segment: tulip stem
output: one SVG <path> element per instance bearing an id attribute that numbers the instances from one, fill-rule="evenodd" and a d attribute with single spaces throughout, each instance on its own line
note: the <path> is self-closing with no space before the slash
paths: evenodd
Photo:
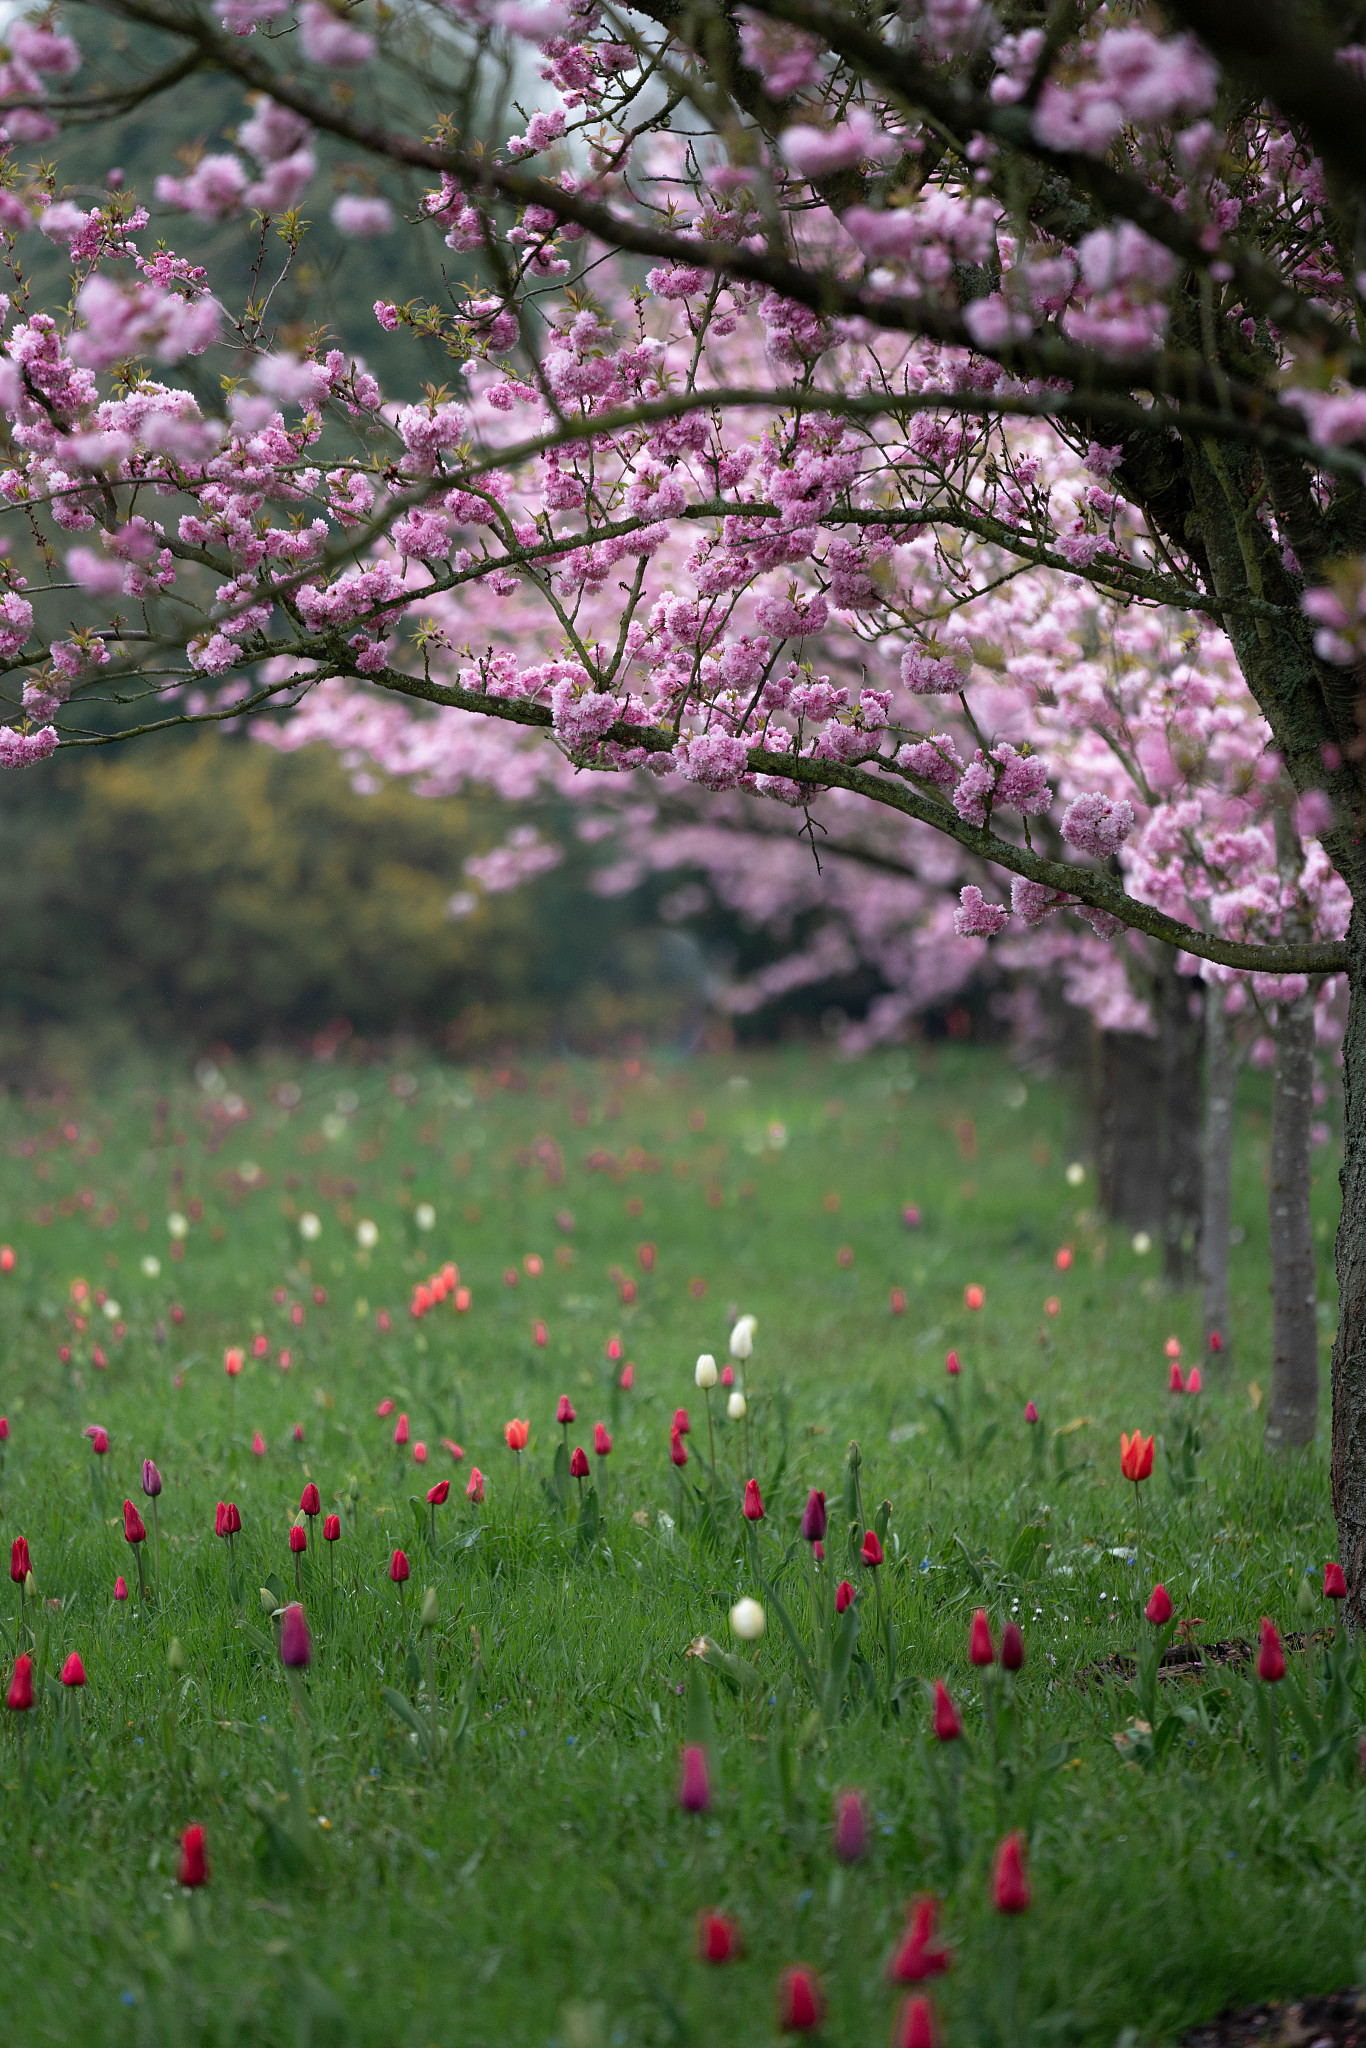
<path id="1" fill-rule="evenodd" d="M 133 1546 L 138 1568 L 140 1602 L 145 1603 L 145 1588 L 141 1547 L 140 1543 Z"/>
<path id="2" fill-rule="evenodd" d="M 704 1390 L 708 1422 L 711 1471 L 711 1486 L 713 1505 L 715 1505 L 717 1481 L 713 1421 L 711 1403 L 711 1388 L 707 1386 Z"/>
<path id="3" fill-rule="evenodd" d="M 151 1499 L 154 1527 L 154 1538 L 156 1554 L 156 1589 L 158 1600 L 160 1593 L 160 1553 L 158 1503 L 155 1494 Z"/>

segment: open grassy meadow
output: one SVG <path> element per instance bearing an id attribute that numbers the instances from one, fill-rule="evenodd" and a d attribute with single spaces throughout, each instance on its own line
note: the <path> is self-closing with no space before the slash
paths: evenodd
<path id="1" fill-rule="evenodd" d="M 996 1054 L 944 1045 L 843 1063 L 810 1052 L 473 1070 L 267 1063 L 2 1106 L 2 1556 L 24 1538 L 33 1577 L 1 1582 L 4 1658 L 31 1657 L 32 1701 L 0 1726 L 0 2006 L 15 2041 L 457 2048 L 761 2044 L 778 2038 L 781 1973 L 808 1965 L 838 2048 L 912 2038 L 908 1999 L 931 1994 L 945 2043 L 1165 2043 L 1230 2001 L 1338 1986 L 1366 1975 L 1366 1800 L 1355 1753 L 1365 1691 L 1342 1651 L 1286 1644 L 1287 1679 L 1273 1686 L 1236 1659 L 1161 1683 L 1112 1660 L 1155 1638 L 1142 1610 L 1161 1579 L 1181 1642 L 1324 1630 L 1323 1562 L 1334 1554 L 1324 1454 L 1278 1470 L 1259 1451 L 1269 1332 L 1265 1260 L 1266 1097 L 1250 1079 L 1240 1110 L 1233 1370 L 1199 1359 L 1198 1306 L 1094 1211 L 1083 1116 L 1063 1085 L 1023 1080 Z M 1024 1636 L 1018 1673 L 969 1661 L 976 1609 Z M 1337 1157 L 1324 1154 L 1317 1188 L 1326 1372 Z M 1028 1910 L 996 1911 L 992 1858 L 1021 1830 Z M 1151 1478 L 1123 1481 L 1120 1431 L 1156 1435 Z M 910 1901 L 943 1901 L 934 1941 L 902 1944 Z M 1169 1338 L 1204 1372 L 1200 1395 L 1169 1393 Z M 208 1882 L 182 1887 L 182 1835 L 203 1827 Z M 827 1500 L 822 1562 L 800 1528 L 813 1488 Z M 746 1598 L 763 1608 L 763 1635 L 737 1634 L 731 1611 Z M 311 1663 L 281 1663 L 297 1642 L 296 1589 L 311 1632 Z M 698 1959 L 698 1914 L 726 1915 L 706 1935 L 729 1959 Z M 749 1358 L 727 1357 L 738 1317 L 757 1319 Z M 954 1740 L 935 1710 L 938 1678 L 963 1724 Z M 147 1536 L 126 1541 L 125 1499 Z M 753 1477 L 764 1518 L 741 1512 Z"/>

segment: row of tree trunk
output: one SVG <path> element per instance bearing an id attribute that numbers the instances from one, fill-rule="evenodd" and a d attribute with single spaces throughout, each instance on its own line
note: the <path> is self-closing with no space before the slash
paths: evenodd
<path id="1" fill-rule="evenodd" d="M 1151 1003 L 1157 1026 L 1155 1034 L 1101 1033 L 1096 1072 L 1096 1147 L 1100 1200 L 1108 1216 L 1161 1247 L 1165 1280 L 1176 1289 L 1200 1280 L 1204 1359 L 1225 1377 L 1232 1363 L 1233 1313 L 1229 1287 L 1233 1113 L 1238 1054 L 1226 1008 L 1201 982 L 1178 974 L 1174 956 L 1165 953 L 1154 969 Z M 1314 1000 L 1312 991 L 1281 1009 L 1277 1026 L 1268 1199 L 1269 1277 L 1273 1308 L 1273 1338 L 1264 1435 L 1268 1450 L 1291 1449 L 1312 1441 L 1317 1425 L 1319 1386 L 1316 1270 L 1310 1211 L 1313 1088 Z"/>

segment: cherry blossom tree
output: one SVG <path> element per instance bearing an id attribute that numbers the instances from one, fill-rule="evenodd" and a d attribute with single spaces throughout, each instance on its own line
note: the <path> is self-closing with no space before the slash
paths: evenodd
<path id="1" fill-rule="evenodd" d="M 367 14 L 316 0 L 98 0 L 100 11 L 173 53 L 150 70 L 119 52 L 81 74 L 78 45 L 46 18 L 12 25 L 0 91 L 6 147 L 0 217 L 10 275 L 0 385 L 10 449 L 0 488 L 15 531 L 0 602 L 0 660 L 22 683 L 0 759 L 18 767 L 70 746 L 342 696 L 425 708 L 415 731 L 468 715 L 549 739 L 567 773 L 641 774 L 725 802 L 743 790 L 812 838 L 855 811 L 938 834 L 984 877 L 961 883 L 955 937 L 986 941 L 1064 909 L 1109 942 L 1126 930 L 1262 984 L 1307 1046 L 1318 979 L 1346 975 L 1346 1155 L 1334 1385 L 1333 1498 L 1356 1612 L 1366 1579 L 1366 875 L 1361 860 L 1360 604 L 1366 417 L 1354 211 L 1366 187 L 1366 51 L 1338 10 L 1260 0 L 1174 0 L 1135 23 L 1112 10 L 937 0 L 859 12 L 824 0 L 646 0 L 626 14 L 604 0 L 470 0 Z M 998 704 L 1000 659 L 974 632 L 979 607 L 1026 573 L 1129 615 L 1160 613 L 1222 638 L 1268 739 L 1256 769 L 1274 796 L 1244 828 L 1275 848 L 1274 875 L 1237 914 L 1224 815 L 1166 816 L 1160 845 L 1031 682 L 1033 719 Z M 303 242 L 320 135 L 371 167 L 372 190 L 338 197 L 340 232 L 438 237 L 453 254 L 442 300 L 376 306 L 381 329 L 447 351 L 449 383 L 393 392 L 329 337 L 277 331 L 272 307 Z M 201 70 L 234 82 L 244 97 L 234 145 L 162 172 L 151 194 L 66 192 L 31 154 L 61 127 L 143 108 Z M 239 225 L 256 267 L 240 304 L 192 259 L 149 241 L 149 201 L 168 215 Z M 1304 1443 L 1316 1427 L 1316 1378 L 1282 1385 L 1267 1425 L 1274 1446 Z M 71 288 L 43 307 L 28 282 L 26 236 L 67 249 Z M 380 188 L 390 170 L 426 174 L 427 197 L 406 230 Z M 1202 668 L 1187 663 L 1173 719 L 1201 711 Z M 93 731 L 85 706 L 117 697 L 119 732 Z M 1309 1105 L 1304 1057 L 1283 1092 Z M 528 646 L 518 623 L 530 603 L 545 627 Z"/>

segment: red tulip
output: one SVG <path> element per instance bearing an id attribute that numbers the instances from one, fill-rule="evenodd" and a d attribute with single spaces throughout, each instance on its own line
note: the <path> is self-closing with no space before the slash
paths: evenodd
<path id="1" fill-rule="evenodd" d="M 406 1446 L 409 1440 L 409 1425 L 406 1413 L 400 1413 L 393 1435 L 394 1444 L 398 1447 Z"/>
<path id="2" fill-rule="evenodd" d="M 20 1535 L 13 1540 L 11 1555 L 11 1580 L 22 1585 L 26 1580 L 31 1569 L 29 1548 L 26 1537 Z"/>
<path id="3" fill-rule="evenodd" d="M 836 1856 L 845 1863 L 859 1862 L 866 1853 L 870 1818 L 867 1802 L 860 1791 L 847 1790 L 838 1794 L 835 1802 L 833 1826 L 833 1845 Z"/>
<path id="4" fill-rule="evenodd" d="M 1335 1600 L 1344 1598 L 1347 1590 L 1344 1573 L 1339 1563 L 1329 1560 L 1324 1565 L 1323 1594 L 1325 1598 Z"/>
<path id="5" fill-rule="evenodd" d="M 587 1455 L 581 1446 L 576 1446 L 571 1454 L 570 1463 L 570 1474 L 575 1480 L 580 1480 L 588 1476 L 589 1470 Z"/>
<path id="6" fill-rule="evenodd" d="M 827 1526 L 825 1492 L 812 1488 L 800 1522 L 800 1536 L 808 1542 L 817 1543 L 823 1541 Z"/>
<path id="7" fill-rule="evenodd" d="M 462 1462 L 464 1455 L 463 1447 L 451 1439 L 443 1437 L 441 1442 L 456 1463 Z"/>
<path id="8" fill-rule="evenodd" d="M 1164 1627 L 1169 1621 L 1173 1612 L 1173 1606 L 1164 1585 L 1158 1582 L 1155 1586 L 1145 1609 L 1145 1618 L 1158 1629 Z"/>
<path id="9" fill-rule="evenodd" d="M 254 1432 L 251 1446 L 253 1454 L 259 1458 L 266 1454 L 266 1444 L 260 1429 Z"/>
<path id="10" fill-rule="evenodd" d="M 180 1856 L 177 1874 L 178 1883 L 185 1888 L 196 1888 L 206 1883 L 209 1876 L 206 1854 L 205 1831 L 202 1826 L 195 1825 L 187 1828 L 182 1835 Z"/>
<path id="11" fill-rule="evenodd" d="M 953 1952 L 935 1940 L 940 1912 L 939 1902 L 931 1895 L 923 1895 L 914 1901 L 905 1930 L 887 1965 L 886 1973 L 890 1982 L 919 1983 L 947 1973 L 953 1962 Z"/>
<path id="12" fill-rule="evenodd" d="M 576 1412 L 567 1395 L 562 1395 L 559 1400 L 556 1417 L 557 1423 L 563 1426 L 567 1426 L 576 1420 Z"/>
<path id="13" fill-rule="evenodd" d="M 484 1500 L 484 1478 L 478 1467 L 473 1467 L 470 1476 L 466 1489 L 466 1499 L 476 1505 L 482 1504 Z"/>
<path id="14" fill-rule="evenodd" d="M 10 1433 L 7 1418 L 0 1414 L 0 1443 L 7 1441 Z"/>
<path id="15" fill-rule="evenodd" d="M 964 1290 L 964 1303 L 966 1308 L 971 1311 L 978 1311 L 984 1306 L 985 1298 L 985 1290 L 978 1284 L 968 1284 Z"/>
<path id="16" fill-rule="evenodd" d="M 623 1391 L 630 1391 L 634 1388 L 635 1370 L 633 1362 L 627 1361 L 623 1366 L 619 1379 L 619 1385 Z"/>
<path id="17" fill-rule="evenodd" d="M 325 1518 L 322 1531 L 323 1539 L 329 1542 L 334 1542 L 340 1538 L 341 1531 L 340 1518 L 335 1512 Z"/>
<path id="18" fill-rule="evenodd" d="M 32 1660 L 28 1654 L 21 1654 L 15 1660 L 12 1677 L 7 1696 L 7 1705 L 12 1711 L 23 1712 L 30 1710 L 33 1705 Z"/>
<path id="19" fill-rule="evenodd" d="M 95 1454 L 101 1456 L 107 1454 L 109 1447 L 109 1438 L 107 1432 L 102 1426 L 90 1425 L 82 1432 L 90 1441 Z"/>
<path id="20" fill-rule="evenodd" d="M 956 1351 L 951 1349 L 946 1355 L 945 1362 L 945 1370 L 947 1375 L 955 1378 L 961 1375 L 961 1365 Z"/>
<path id="21" fill-rule="evenodd" d="M 124 1500 L 124 1533 L 126 1542 L 132 1545 L 138 1545 L 145 1541 L 146 1533 L 145 1526 L 138 1512 L 130 1500 Z"/>
<path id="22" fill-rule="evenodd" d="M 1169 1391 L 1174 1394 L 1181 1394 L 1185 1392 L 1185 1385 L 1179 1360 L 1173 1359 L 1169 1368 L 1169 1379 L 1168 1383 Z"/>
<path id="23" fill-rule="evenodd" d="M 923 1995 L 907 1998 L 894 2019 L 891 2048 L 936 2048 L 937 2033 L 931 2001 Z"/>
<path id="24" fill-rule="evenodd" d="M 428 1449 L 424 1441 L 419 1440 L 413 1443 L 413 1456 L 416 1463 L 423 1464 L 428 1460 Z"/>
<path id="25" fill-rule="evenodd" d="M 779 1981 L 777 2001 L 779 2027 L 785 2032 L 814 2033 L 820 2030 L 825 2017 L 826 2003 L 818 1977 L 809 1966 L 797 1964 L 784 1971 Z"/>
<path id="26" fill-rule="evenodd" d="M 389 1569 L 391 1581 L 400 1585 L 410 1577 L 409 1561 L 402 1549 L 396 1548 L 392 1554 Z"/>
<path id="27" fill-rule="evenodd" d="M 703 1909 L 698 1915 L 696 1945 L 698 1958 L 712 1965 L 720 1965 L 735 1959 L 743 1950 L 743 1941 L 738 1921 L 722 1912 Z"/>
<path id="28" fill-rule="evenodd" d="M 734 1384 L 734 1371 L 730 1365 L 726 1364 L 721 1371 L 720 1384 L 726 1388 L 731 1388 Z"/>
<path id="29" fill-rule="evenodd" d="M 1224 1342 L 1221 1333 L 1217 1330 L 1210 1332 L 1209 1347 L 1211 1353 L 1217 1355 L 1223 1352 Z"/>
<path id="30" fill-rule="evenodd" d="M 1019 1914 L 1028 1910 L 1032 1901 L 1026 1867 L 1024 1834 L 1016 1829 L 998 1845 L 992 1869 L 992 1901 L 996 1910 L 1004 1914 Z"/>
<path id="31" fill-rule="evenodd" d="M 448 1497 L 450 1489 L 450 1483 L 448 1479 L 442 1479 L 429 1489 L 426 1498 L 429 1506 L 435 1506 L 444 1504 Z"/>
<path id="32" fill-rule="evenodd" d="M 686 1465 L 688 1456 L 686 1446 L 680 1432 L 675 1429 L 671 1432 L 670 1453 L 672 1463 L 678 1468 Z"/>
<path id="33" fill-rule="evenodd" d="M 942 1680 L 936 1679 L 935 1684 L 934 1715 L 934 1732 L 940 1742 L 954 1741 L 962 1735 L 962 1726 L 960 1716 Z"/>
<path id="34" fill-rule="evenodd" d="M 377 1405 L 376 1416 L 380 1419 L 385 1419 L 393 1412 L 395 1404 L 391 1398 L 386 1398 Z"/>
<path id="35" fill-rule="evenodd" d="M 764 1518 L 764 1510 L 757 1480 L 752 1477 L 745 1484 L 743 1507 L 743 1516 L 752 1523 Z"/>
<path id="36" fill-rule="evenodd" d="M 671 1427 L 674 1433 L 685 1435 L 689 1433 L 690 1426 L 686 1409 L 678 1408 L 675 1413 Z"/>
<path id="37" fill-rule="evenodd" d="M 291 1553 L 296 1554 L 304 1553 L 307 1548 L 307 1530 L 302 1524 L 295 1524 L 290 1527 L 288 1534 L 288 1543 Z"/>
<path id="38" fill-rule="evenodd" d="M 126 1582 L 122 1575 L 117 1575 L 113 1598 L 117 1601 L 126 1601 L 128 1597 L 128 1591 Z"/>
<path id="39" fill-rule="evenodd" d="M 1144 1439 L 1140 1431 L 1135 1430 L 1131 1436 L 1121 1432 L 1121 1470 L 1124 1479 L 1136 1484 L 1150 1477 L 1153 1467 L 1154 1441 L 1152 1436 Z"/>
<path id="40" fill-rule="evenodd" d="M 318 1488 L 314 1482 L 310 1481 L 304 1487 L 300 1502 L 300 1510 L 310 1518 L 316 1517 L 321 1511 L 321 1506 Z"/>
<path id="41" fill-rule="evenodd" d="M 1188 1396 L 1198 1395 L 1202 1392 L 1203 1384 L 1200 1369 L 1198 1365 L 1192 1367 L 1187 1379 L 1185 1391 Z"/>
<path id="42" fill-rule="evenodd" d="M 86 1682 L 86 1674 L 79 1654 L 73 1651 L 64 1662 L 60 1675 L 62 1684 L 68 1687 L 83 1687 Z"/>
<path id="43" fill-rule="evenodd" d="M 974 1666 L 984 1667 L 994 1663 L 995 1653 L 988 1618 L 983 1608 L 977 1608 L 973 1618 L 970 1634 L 970 1660 Z"/>
<path id="44" fill-rule="evenodd" d="M 684 1745 L 681 1756 L 678 1790 L 678 1802 L 687 1812 L 703 1812 L 709 1807 L 711 1799 L 709 1768 L 705 1749 L 699 1744 Z"/>
<path id="45" fill-rule="evenodd" d="M 855 1598 L 855 1590 L 850 1581 L 842 1579 L 837 1586 L 835 1596 L 835 1603 L 836 1613 L 840 1615 L 844 1613 Z"/>
<path id="46" fill-rule="evenodd" d="M 302 1606 L 296 1602 L 286 1606 L 281 1620 L 280 1649 L 281 1662 L 289 1669 L 307 1668 L 311 1660 L 311 1641 L 307 1623 Z"/>
<path id="47" fill-rule="evenodd" d="M 1014 1672 L 1021 1669 L 1025 1661 L 1025 1648 L 1021 1630 L 1013 1619 L 1005 1624 L 1001 1640 L 1000 1661 L 1003 1670 Z"/>
<path id="48" fill-rule="evenodd" d="M 606 1428 L 600 1421 L 594 1424 L 594 1454 L 601 1459 L 610 1454 L 612 1449 L 612 1438 Z"/>
<path id="49" fill-rule="evenodd" d="M 884 1563 L 884 1551 L 875 1530 L 867 1529 L 859 1557 L 866 1568 L 875 1569 Z"/>
<path id="50" fill-rule="evenodd" d="M 1261 1623 L 1261 1643 L 1256 1668 L 1258 1678 L 1267 1683 L 1278 1683 L 1284 1678 L 1286 1666 L 1279 1633 L 1274 1624 L 1267 1618 L 1263 1617 Z"/>
<path id="51" fill-rule="evenodd" d="M 1032 1425 L 1037 1423 L 1039 1419 L 1038 1409 L 1031 1399 L 1026 1405 L 1024 1416 L 1026 1423 Z"/>

